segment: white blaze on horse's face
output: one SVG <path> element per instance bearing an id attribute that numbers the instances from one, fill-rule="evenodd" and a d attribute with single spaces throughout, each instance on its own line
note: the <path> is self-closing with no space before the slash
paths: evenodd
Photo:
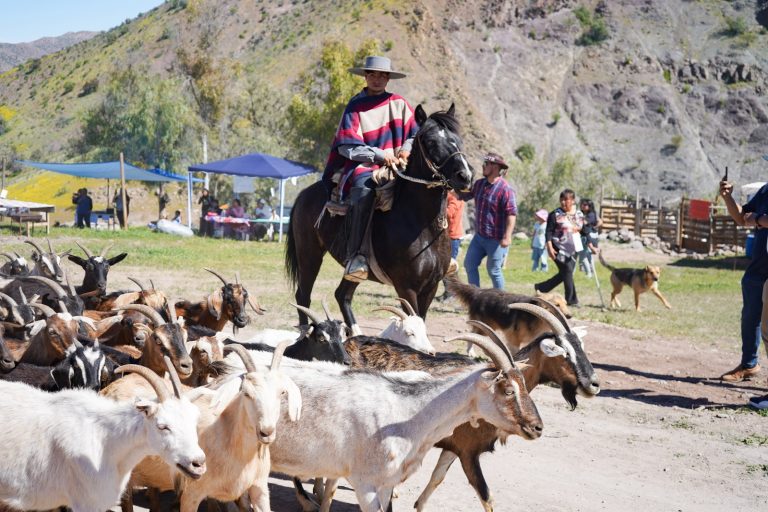
<path id="1" fill-rule="evenodd" d="M 442 138 L 446 138 L 446 134 L 444 129 L 440 129 L 438 132 L 438 135 Z"/>
<path id="2" fill-rule="evenodd" d="M 470 181 L 472 177 L 472 173 L 470 169 L 469 170 L 469 165 L 464 156 L 460 151 L 460 149 L 454 141 L 450 143 L 456 148 L 459 157 L 462 163 L 463 167 L 462 173 L 464 178 Z"/>

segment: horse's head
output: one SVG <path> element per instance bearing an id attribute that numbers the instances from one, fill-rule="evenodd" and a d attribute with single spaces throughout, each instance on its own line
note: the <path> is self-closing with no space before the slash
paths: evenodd
<path id="1" fill-rule="evenodd" d="M 472 186 L 473 170 L 463 152 L 463 142 L 459 133 L 460 128 L 458 122 L 454 116 L 454 104 L 448 110 L 435 112 L 428 117 L 421 105 L 417 106 L 415 112 L 416 120 L 420 127 L 414 145 L 414 156 L 422 156 L 414 160 L 422 160 L 425 164 L 423 170 L 419 170 L 420 178 L 442 181 L 449 187 L 455 190 L 467 190 Z"/>

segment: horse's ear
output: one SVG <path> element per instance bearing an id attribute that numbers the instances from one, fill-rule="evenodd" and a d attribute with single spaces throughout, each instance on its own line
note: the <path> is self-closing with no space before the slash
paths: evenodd
<path id="1" fill-rule="evenodd" d="M 420 103 L 416 108 L 415 111 L 416 121 L 419 126 L 423 126 L 423 125 L 426 121 L 428 116 L 422 107 Z"/>
<path id="2" fill-rule="evenodd" d="M 451 103 L 451 104 L 448 110 L 447 109 L 447 114 L 452 117 L 454 116 L 455 112 L 455 103 Z"/>

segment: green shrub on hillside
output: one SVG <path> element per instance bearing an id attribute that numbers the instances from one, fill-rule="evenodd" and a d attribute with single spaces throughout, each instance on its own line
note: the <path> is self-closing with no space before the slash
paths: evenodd
<path id="1" fill-rule="evenodd" d="M 525 143 L 520 146 L 515 150 L 515 154 L 520 160 L 524 161 L 530 161 L 534 159 L 536 153 L 535 148 L 531 143 Z"/>
<path id="2" fill-rule="evenodd" d="M 608 39 L 610 35 L 607 25 L 603 17 L 595 13 L 591 12 L 584 6 L 578 6 L 573 12 L 580 23 L 583 31 L 576 41 L 577 45 L 588 46 L 595 45 Z"/>
<path id="3" fill-rule="evenodd" d="M 747 25 L 745 19 L 741 17 L 730 17 L 726 16 L 724 20 L 725 21 L 725 25 L 722 31 L 722 34 L 729 37 L 734 37 L 739 36 L 747 32 Z"/>

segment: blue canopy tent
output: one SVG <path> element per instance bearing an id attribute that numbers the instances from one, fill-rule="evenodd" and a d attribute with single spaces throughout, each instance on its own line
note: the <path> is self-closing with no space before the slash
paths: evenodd
<path id="1" fill-rule="evenodd" d="M 190 175 L 194 172 L 200 172 L 226 174 L 259 178 L 274 178 L 279 180 L 280 198 L 280 210 L 279 241 L 282 241 L 284 204 L 285 194 L 284 180 L 316 172 L 316 169 L 312 166 L 281 158 L 261 153 L 253 153 L 246 155 L 204 164 L 193 165 L 188 168 Z"/>
<path id="2" fill-rule="evenodd" d="M 73 176 L 87 178 L 112 179 L 121 180 L 120 161 L 87 163 L 75 163 L 71 164 L 38 162 L 18 160 L 17 163 L 31 167 Z M 125 180 L 130 180 L 152 182 L 187 182 L 190 189 L 189 197 L 191 193 L 191 185 L 193 181 L 199 182 L 204 180 L 179 175 L 159 168 L 149 169 L 142 169 L 124 161 L 123 167 Z M 188 224 L 191 224 L 191 203 L 188 199 Z"/>

